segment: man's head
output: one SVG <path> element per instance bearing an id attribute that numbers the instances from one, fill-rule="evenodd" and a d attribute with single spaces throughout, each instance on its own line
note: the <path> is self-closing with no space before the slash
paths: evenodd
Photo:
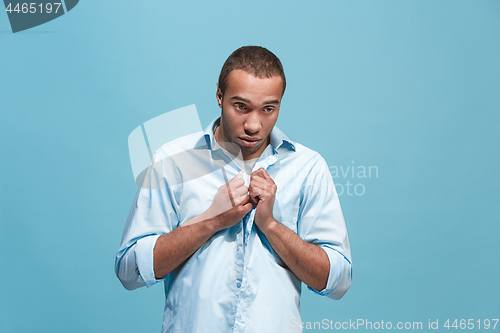
<path id="1" fill-rule="evenodd" d="M 220 72 L 218 83 L 218 86 L 223 96 L 226 90 L 228 77 L 231 72 L 236 69 L 243 70 L 259 78 L 269 78 L 275 76 L 281 76 L 283 87 L 282 95 L 284 94 L 286 86 L 286 80 L 283 68 L 279 58 L 270 51 L 265 48 L 258 46 L 243 46 L 234 51 L 226 60 Z"/>
<path id="2" fill-rule="evenodd" d="M 221 108 L 221 124 L 217 131 L 217 140 L 223 142 L 230 142 L 237 145 L 241 148 L 244 159 L 258 158 L 269 142 L 269 135 L 277 120 L 281 101 L 286 85 L 285 75 L 280 60 L 271 52 L 264 48 L 256 46 L 245 46 L 234 51 L 224 64 L 219 77 L 216 96 L 218 103 Z"/>

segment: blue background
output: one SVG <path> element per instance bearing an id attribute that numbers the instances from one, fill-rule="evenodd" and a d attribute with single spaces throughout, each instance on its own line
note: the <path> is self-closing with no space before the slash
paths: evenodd
<path id="1" fill-rule="evenodd" d="M 354 266 L 353 286 L 341 301 L 333 301 L 304 290 L 301 302 L 303 321 L 364 319 L 374 322 L 422 321 L 425 329 L 429 321 L 439 319 L 440 332 L 446 319 L 491 319 L 500 317 L 499 177 L 500 45 L 500 1 L 473 1 L 397 0 L 388 1 L 183 1 L 82 1 L 69 13 L 42 26 L 13 35 L 6 14 L 0 14 L 0 123 L 0 210 L 0 332 L 160 332 L 164 298 L 162 285 L 129 292 L 123 288 L 114 273 L 114 259 L 136 189 L 128 157 L 127 136 L 142 123 L 162 113 L 196 103 L 203 128 L 219 113 L 215 97 L 216 81 L 225 58 L 239 46 L 253 44 L 266 46 L 282 59 L 288 83 L 277 125 L 291 138 L 321 153 L 331 167 L 378 166 L 378 177 L 364 178 L 339 175 L 335 183 L 362 183 L 366 192 L 360 196 L 343 193 L 340 198 L 349 234 Z"/>

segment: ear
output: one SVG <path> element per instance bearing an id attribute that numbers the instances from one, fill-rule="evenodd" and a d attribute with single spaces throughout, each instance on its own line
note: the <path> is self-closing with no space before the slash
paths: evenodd
<path id="1" fill-rule="evenodd" d="M 222 100 L 223 98 L 222 93 L 219 87 L 219 86 L 218 82 L 216 85 L 217 87 L 216 94 L 216 98 L 218 102 L 219 107 L 222 108 Z"/>

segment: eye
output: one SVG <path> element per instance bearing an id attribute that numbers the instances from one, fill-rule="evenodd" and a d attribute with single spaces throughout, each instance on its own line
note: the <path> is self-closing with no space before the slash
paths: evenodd
<path id="1" fill-rule="evenodd" d="M 234 105 L 237 110 L 245 110 L 245 106 L 242 104 L 236 104 Z"/>
<path id="2" fill-rule="evenodd" d="M 271 113 L 270 112 L 274 111 L 274 108 L 272 107 L 268 107 L 263 110 L 267 113 Z"/>

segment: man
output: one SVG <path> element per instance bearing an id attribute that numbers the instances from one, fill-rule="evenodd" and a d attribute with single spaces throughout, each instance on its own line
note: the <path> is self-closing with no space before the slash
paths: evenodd
<path id="1" fill-rule="evenodd" d="M 350 286 L 352 271 L 348 238 L 336 191 L 327 164 L 319 154 L 289 139 L 275 126 L 286 84 L 285 75 L 280 60 L 267 49 L 255 46 L 238 48 L 226 61 L 220 73 L 216 96 L 222 114 L 202 132 L 186 136 L 165 144 L 155 153 L 154 160 L 136 197 L 123 236 L 115 267 L 117 275 L 127 290 L 145 286 L 149 287 L 164 280 L 166 300 L 162 332 L 276 332 L 297 331 L 295 323 L 300 322 L 299 301 L 302 281 L 314 292 L 339 300 Z M 198 177 L 189 177 L 190 170 L 206 168 L 209 164 L 213 171 Z"/>

